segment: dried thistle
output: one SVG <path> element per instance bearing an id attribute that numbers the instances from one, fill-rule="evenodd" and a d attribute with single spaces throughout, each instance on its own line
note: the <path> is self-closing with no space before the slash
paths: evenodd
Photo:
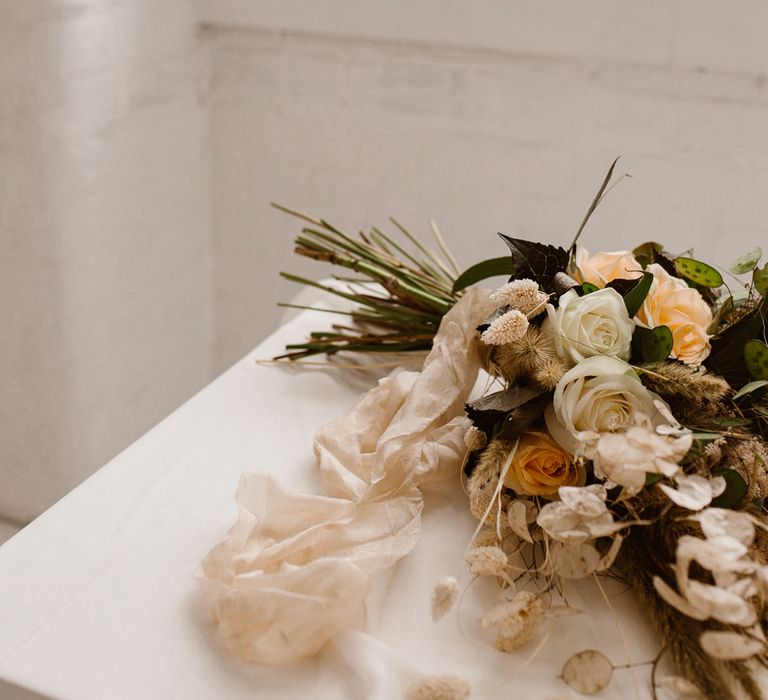
<path id="1" fill-rule="evenodd" d="M 567 370 L 565 363 L 557 357 L 553 357 L 544 361 L 536 371 L 533 376 L 534 381 L 542 388 L 548 391 L 554 390 L 561 379 Z"/>
<path id="2" fill-rule="evenodd" d="M 529 326 L 525 335 L 516 341 L 497 347 L 492 356 L 492 361 L 498 368 L 501 375 L 511 382 L 515 382 L 520 378 L 534 375 L 541 369 L 552 369 L 552 361 L 558 359 L 554 344 L 550 335 L 541 331 L 539 327 Z"/>

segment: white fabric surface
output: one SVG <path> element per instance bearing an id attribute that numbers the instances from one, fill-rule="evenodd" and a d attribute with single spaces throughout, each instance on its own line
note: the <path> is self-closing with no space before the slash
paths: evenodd
<path id="1" fill-rule="evenodd" d="M 307 311 L 286 325 L 261 346 L 0 548 L 0 679 L 51 697 L 67 699 L 138 698 L 398 698 L 403 684 L 421 675 L 451 673 L 469 678 L 474 698 L 514 696 L 547 700 L 578 697 L 556 677 L 569 654 L 591 647 L 604 651 L 616 665 L 626 663 L 624 639 L 634 661 L 651 660 L 659 644 L 630 595 L 606 580 L 611 604 L 622 621 L 620 634 L 592 580 L 571 587 L 570 602 L 590 613 L 563 620 L 533 661 L 527 649 L 513 657 L 496 652 L 478 622 L 498 590 L 477 581 L 461 602 L 461 626 L 453 613 L 437 623 L 431 622 L 429 604 L 433 583 L 442 575 L 455 575 L 466 585 L 468 578 L 462 555 L 475 526 L 457 478 L 424 487 L 423 534 L 413 553 L 373 580 L 363 632 L 343 631 L 316 658 L 286 670 L 262 667 L 232 658 L 217 643 L 193 574 L 201 558 L 222 538 L 238 514 L 234 494 L 243 471 L 267 470 L 298 491 L 323 492 L 312 452 L 312 437 L 317 428 L 348 411 L 375 381 L 373 374 L 335 369 L 303 369 L 260 365 L 255 362 L 280 352 L 284 344 L 328 323 L 327 316 Z M 640 688 L 635 692 L 630 671 L 620 669 L 602 697 L 650 698 L 648 666 L 635 670 Z"/>

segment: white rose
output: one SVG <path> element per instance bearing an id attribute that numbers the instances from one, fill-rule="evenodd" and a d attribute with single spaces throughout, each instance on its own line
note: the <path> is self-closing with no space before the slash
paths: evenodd
<path id="1" fill-rule="evenodd" d="M 629 358 L 634 324 L 628 315 L 624 301 L 620 294 L 612 288 L 606 288 L 580 297 L 575 289 L 570 290 L 560 297 L 558 309 L 548 306 L 548 318 L 545 322 L 546 329 L 552 333 L 556 349 L 559 355 L 572 365 L 592 356 L 603 355 L 618 357 L 625 360 Z"/>
<path id="2" fill-rule="evenodd" d="M 583 361 L 565 373 L 555 389 L 552 403 L 545 412 L 547 427 L 553 438 L 566 450 L 574 454 L 585 454 L 585 441 L 593 441 L 602 433 L 622 432 L 639 423 L 649 423 L 654 428 L 660 425 L 669 425 L 671 414 L 667 405 L 656 395 L 646 389 L 629 364 L 617 358 L 605 356 L 596 356 Z"/>

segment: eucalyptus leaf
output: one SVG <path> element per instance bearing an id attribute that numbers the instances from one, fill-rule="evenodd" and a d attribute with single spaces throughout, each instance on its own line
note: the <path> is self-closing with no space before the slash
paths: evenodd
<path id="1" fill-rule="evenodd" d="M 458 292 L 478 282 L 491 277 L 502 276 L 509 276 L 515 273 L 515 264 L 509 256 L 503 256 L 482 261 L 473 265 L 459 275 L 453 285 L 452 292 Z"/>
<path id="2" fill-rule="evenodd" d="M 738 399 L 764 387 L 768 386 L 768 380 L 757 380 L 751 382 L 747 384 L 738 391 L 732 398 L 734 400 Z"/>
<path id="3" fill-rule="evenodd" d="M 648 329 L 639 326 L 635 328 L 632 341 L 633 355 L 646 363 L 661 362 L 669 358 L 673 348 L 673 337 L 670 329 L 666 326 L 658 326 L 652 329 Z"/>
<path id="4" fill-rule="evenodd" d="M 757 380 L 768 380 L 768 345 L 757 339 L 752 339 L 745 344 L 743 352 L 745 362 L 750 375 Z"/>
<path id="5" fill-rule="evenodd" d="M 721 274 L 714 268 L 703 262 L 687 257 L 679 257 L 675 259 L 674 264 L 678 274 L 690 280 L 696 284 L 709 288 L 716 288 L 723 285 L 723 279 Z"/>
<path id="6" fill-rule="evenodd" d="M 756 290 L 764 297 L 768 294 L 768 262 L 763 268 L 755 268 L 753 272 L 753 283 Z"/>
<path id="7" fill-rule="evenodd" d="M 747 484 L 743 477 L 736 470 L 730 469 L 726 469 L 717 472 L 717 476 L 721 476 L 725 479 L 726 485 L 725 491 L 716 498 L 712 500 L 711 506 L 721 508 L 732 508 L 738 505 L 744 498 L 747 492 L 748 488 Z"/>
<path id="8" fill-rule="evenodd" d="M 762 251 L 760 247 L 754 247 L 741 256 L 730 266 L 729 271 L 734 274 L 744 274 L 753 270 L 756 266 L 762 256 Z"/>

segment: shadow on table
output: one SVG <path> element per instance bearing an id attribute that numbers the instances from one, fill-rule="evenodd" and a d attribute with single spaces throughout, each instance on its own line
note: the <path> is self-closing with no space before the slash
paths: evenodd
<path id="1" fill-rule="evenodd" d="M 0 700 L 50 700 L 49 697 L 4 681 L 0 680 Z"/>

